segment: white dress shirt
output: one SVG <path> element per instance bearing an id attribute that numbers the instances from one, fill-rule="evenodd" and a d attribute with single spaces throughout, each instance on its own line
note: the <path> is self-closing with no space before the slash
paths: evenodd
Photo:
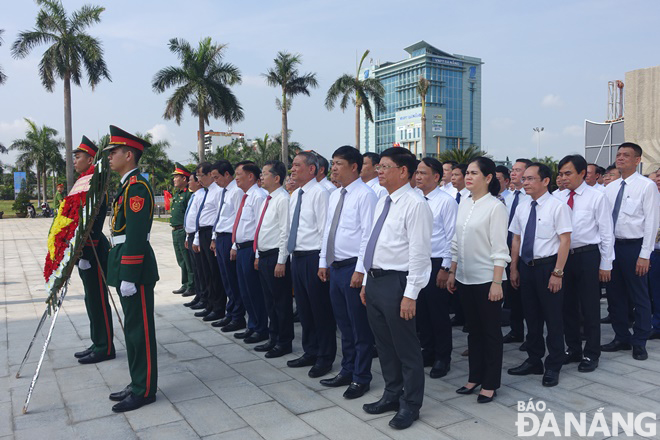
<path id="1" fill-rule="evenodd" d="M 298 188 L 292 192 L 290 199 L 290 223 L 292 223 L 299 194 L 301 189 L 303 190 L 302 200 L 295 248 L 293 252 L 300 251 L 305 251 L 320 250 L 322 246 L 323 232 L 326 220 L 326 216 L 328 204 L 329 194 L 314 178 L 301 188 Z"/>
<path id="2" fill-rule="evenodd" d="M 198 205 L 200 204 L 203 197 L 204 189 L 198 189 L 197 191 L 193 192 L 190 199 L 188 204 L 187 211 L 184 218 L 184 229 L 187 234 L 191 234 L 196 232 L 196 219 L 199 207 Z"/>
<path id="3" fill-rule="evenodd" d="M 459 193 L 460 191 L 461 196 L 459 204 L 460 203 L 461 203 L 469 198 L 471 194 L 467 187 L 465 187 L 461 190 L 454 194 L 454 200 L 456 203 L 456 198 L 458 192 Z"/>
<path id="4" fill-rule="evenodd" d="M 225 198 L 222 207 L 218 206 L 221 210 L 219 218 L 216 211 L 216 217 L 219 219 L 215 226 L 213 237 L 215 239 L 218 233 L 231 233 L 233 230 L 233 226 L 234 222 L 240 202 L 244 193 L 237 185 L 235 180 L 232 180 L 226 187 L 227 192 L 225 194 Z"/>
<path id="5" fill-rule="evenodd" d="M 505 267 L 511 260 L 507 243 L 507 210 L 500 200 L 490 194 L 486 194 L 477 200 L 470 198 L 459 204 L 456 225 L 456 230 L 451 243 L 452 261 L 457 263 L 455 279 L 461 283 L 470 285 L 483 284 L 493 281 L 494 267 Z M 503 273 L 504 280 L 507 274 Z"/>
<path id="6" fill-rule="evenodd" d="M 255 234 L 257 225 L 261 212 L 260 208 L 267 195 L 266 191 L 262 189 L 255 183 L 245 194 L 247 197 L 243 206 L 240 218 L 236 217 L 238 220 L 236 231 L 236 241 L 232 247 L 236 249 L 236 243 L 243 243 L 253 241 Z M 240 209 L 240 201 L 239 206 Z"/>
<path id="7" fill-rule="evenodd" d="M 558 188 L 552 192 L 551 195 L 556 196 L 562 197 L 560 196 L 567 190 L 562 190 Z"/>
<path id="8" fill-rule="evenodd" d="M 287 245 L 290 229 L 290 217 L 289 206 L 290 198 L 289 194 L 283 186 L 270 193 L 270 199 L 259 230 L 259 235 L 257 241 L 257 250 L 255 258 L 259 258 L 259 251 L 268 251 L 276 248 L 279 249 L 277 264 L 285 264 L 288 257 Z M 264 198 L 259 208 L 259 218 L 261 218 L 266 201 Z"/>
<path id="9" fill-rule="evenodd" d="M 453 185 L 450 181 L 449 183 L 446 184 L 441 186 L 441 190 L 447 193 L 455 199 L 456 195 L 458 191 Z"/>
<path id="10" fill-rule="evenodd" d="M 433 228 L 431 242 L 432 251 L 431 258 L 443 258 L 442 267 L 448 268 L 451 264 L 451 241 L 454 235 L 456 223 L 456 217 L 458 210 L 458 205 L 453 198 L 439 187 L 437 187 L 425 196 L 418 190 L 420 194 L 427 199 L 433 215 Z"/>
<path id="11" fill-rule="evenodd" d="M 335 191 L 338 188 L 326 177 L 322 179 L 319 182 L 327 191 L 331 193 Z"/>
<path id="12" fill-rule="evenodd" d="M 630 239 L 643 238 L 642 246 L 639 257 L 648 259 L 653 249 L 660 220 L 659 208 L 660 198 L 656 184 L 649 179 L 635 172 L 625 180 L 626 184 L 620 209 L 618 219 L 614 228 L 614 234 L 616 239 Z M 610 183 L 606 188 L 605 193 L 613 210 L 623 179 L 620 178 Z"/>
<path id="13" fill-rule="evenodd" d="M 201 192 L 200 207 L 201 213 L 199 223 L 200 228 L 209 226 L 213 226 L 217 215 L 217 210 L 219 206 L 222 192 L 222 188 L 218 186 L 214 181 L 207 189 L 207 194 L 205 200 Z M 196 231 L 193 244 L 199 246 L 199 231 Z M 205 189 L 201 189 L 198 191 L 202 191 Z M 203 206 L 201 203 L 203 200 Z"/>
<path id="14" fill-rule="evenodd" d="M 512 193 L 509 189 L 505 189 L 500 193 L 500 197 L 504 200 Z"/>
<path id="15" fill-rule="evenodd" d="M 601 192 L 604 192 L 605 190 L 605 186 L 597 182 L 591 187 Z"/>
<path id="16" fill-rule="evenodd" d="M 519 207 L 522 203 L 531 199 L 526 193 L 523 187 L 521 189 L 512 191 L 504 198 L 508 213 L 510 214 L 513 202 L 514 202 L 515 196 L 516 191 L 520 192 L 519 193 L 518 200 L 519 198 L 518 205 Z"/>
<path id="17" fill-rule="evenodd" d="M 537 199 L 536 214 L 536 222 L 534 245 L 534 259 L 544 258 L 557 254 L 559 249 L 560 243 L 559 235 L 568 232 L 572 232 L 572 226 L 570 212 L 570 208 L 548 192 Z M 521 240 L 519 254 L 521 254 L 523 249 L 525 230 L 531 210 L 531 206 L 532 198 L 527 201 L 519 205 L 508 230 L 516 235 L 521 235 Z"/>
<path id="18" fill-rule="evenodd" d="M 573 230 L 571 237 L 570 250 L 593 244 L 598 244 L 601 257 L 600 270 L 611 270 L 614 257 L 614 237 L 613 232 L 612 209 L 605 194 L 583 182 L 575 191 L 573 202 L 573 209 L 569 210 L 571 215 Z M 568 205 L 571 191 L 567 189 L 556 196 L 560 201 Z"/>
<path id="19" fill-rule="evenodd" d="M 359 257 L 355 268 L 356 272 L 365 273 L 363 262 L 363 257 L 370 235 L 373 222 L 373 215 L 377 200 L 376 193 L 359 178 L 346 187 L 346 192 L 335 235 L 334 252 L 334 261 L 341 261 L 352 258 Z M 327 268 L 326 256 L 328 239 L 332 223 L 341 195 L 341 189 L 330 194 L 319 264 L 319 268 Z"/>
<path id="20" fill-rule="evenodd" d="M 365 182 L 375 193 L 378 199 L 379 199 L 384 196 L 387 196 L 388 194 L 387 190 L 383 187 L 381 186 L 379 182 L 378 177 L 376 177 L 366 182 Z"/>
<path id="21" fill-rule="evenodd" d="M 433 215 L 427 201 L 407 183 L 402 187 L 389 195 L 391 202 L 390 208 L 375 246 L 372 268 L 408 272 L 404 296 L 416 300 L 420 290 L 428 285 L 431 273 L 431 240 L 433 225 Z M 387 196 L 378 200 L 374 215 L 374 226 L 383 210 Z M 369 277 L 365 277 L 364 285 Z"/>

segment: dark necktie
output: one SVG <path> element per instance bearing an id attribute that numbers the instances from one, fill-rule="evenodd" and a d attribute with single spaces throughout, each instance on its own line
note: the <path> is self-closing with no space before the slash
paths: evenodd
<path id="1" fill-rule="evenodd" d="M 272 197 L 271 195 L 268 195 L 261 215 L 256 229 L 255 234 L 253 246 L 253 250 L 256 252 L 257 251 L 258 239 L 259 232 L 265 215 L 267 209 L 270 201 Z"/>
<path id="2" fill-rule="evenodd" d="M 302 197 L 304 192 L 301 187 L 299 191 L 297 200 L 293 215 L 291 229 L 290 234 L 287 245 L 287 249 L 289 253 L 293 252 L 296 246 L 297 235 L 300 217 L 301 206 L 302 202 Z"/>
<path id="3" fill-rule="evenodd" d="M 534 243 L 536 228 L 536 210 L 537 202 L 532 200 L 531 204 L 531 208 L 527 224 L 524 233 L 524 237 L 522 247 L 521 257 L 523 261 L 527 264 L 534 259 Z"/>
<path id="4" fill-rule="evenodd" d="M 513 219 L 519 202 L 519 198 L 521 191 L 519 190 L 515 190 L 514 193 L 514 198 L 512 203 L 508 221 L 508 225 L 509 227 Z M 508 232 L 507 238 L 507 242 L 509 249 L 511 249 L 513 234 L 514 233 Z"/>
<path id="5" fill-rule="evenodd" d="M 247 194 L 244 194 L 241 201 L 235 220 L 232 231 L 232 243 L 236 243 L 236 236 L 237 228 L 241 218 L 245 202 L 248 196 Z"/>
<path id="6" fill-rule="evenodd" d="M 340 198 L 335 210 L 330 229 L 328 237 L 326 256 L 326 262 L 328 266 L 334 262 L 335 258 L 335 243 L 336 233 L 340 217 L 341 212 L 343 207 L 345 196 L 347 192 L 346 188 L 342 188 Z"/>
<path id="7" fill-rule="evenodd" d="M 202 201 L 200 205 L 198 213 L 196 219 L 196 231 L 199 231 L 200 227 L 200 219 L 201 215 L 208 193 L 208 189 L 204 188 L 205 193 Z"/>
<path id="8" fill-rule="evenodd" d="M 385 200 L 385 204 L 383 210 L 376 223 L 373 229 L 367 245 L 365 250 L 364 265 L 366 271 L 370 270 L 373 263 L 374 253 L 377 242 L 386 218 L 389 212 L 392 200 L 390 196 L 388 195 Z"/>
<path id="9" fill-rule="evenodd" d="M 574 190 L 571 190 L 569 194 L 569 198 L 567 203 L 570 208 L 573 209 L 574 205 L 574 195 L 576 194 Z"/>
<path id="10" fill-rule="evenodd" d="M 614 205 L 612 214 L 613 218 L 613 230 L 615 229 L 619 214 L 623 197 L 624 191 L 624 190 L 626 183 L 623 179 L 620 186 L 620 189 L 615 200 L 615 204 Z"/>
<path id="11" fill-rule="evenodd" d="M 214 228 L 216 227 L 220 217 L 222 208 L 224 203 L 225 195 L 227 191 L 227 189 L 225 188 L 223 188 L 221 199 L 221 201 L 219 205 L 218 212 L 216 217 L 215 222 L 213 226 Z"/>
<path id="12" fill-rule="evenodd" d="M 456 197 L 456 201 L 459 205 L 460 204 L 461 196 L 460 190 L 459 192 L 458 191 Z"/>

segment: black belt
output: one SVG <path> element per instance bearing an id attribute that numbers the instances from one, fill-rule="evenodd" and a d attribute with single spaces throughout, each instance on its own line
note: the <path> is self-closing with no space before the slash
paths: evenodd
<path id="1" fill-rule="evenodd" d="M 250 250 L 253 246 L 254 241 L 252 240 L 253 241 L 248 241 L 240 243 L 236 243 L 236 246 L 238 250 L 243 250 L 241 249 L 250 248 Z"/>
<path id="2" fill-rule="evenodd" d="M 622 239 L 616 238 L 615 240 L 615 244 L 634 244 L 641 243 L 643 242 L 643 238 L 626 239 Z"/>
<path id="3" fill-rule="evenodd" d="M 654 249 L 653 252 L 654 253 L 660 254 L 660 250 L 658 249 Z"/>
<path id="4" fill-rule="evenodd" d="M 557 255 L 553 255 L 553 256 L 546 257 L 532 260 L 528 263 L 522 262 L 528 266 L 532 267 L 534 266 L 546 264 L 553 263 L 557 260 Z"/>
<path id="5" fill-rule="evenodd" d="M 569 254 L 575 254 L 592 251 L 597 250 L 598 250 L 598 245 L 596 244 L 589 244 L 591 245 L 587 245 L 572 249 L 569 250 Z"/>
<path id="6" fill-rule="evenodd" d="M 233 234 L 229 232 L 219 232 L 221 233 L 216 233 L 216 237 L 223 236 L 230 236 Z"/>
<path id="7" fill-rule="evenodd" d="M 259 251 L 259 257 L 262 258 L 270 257 L 271 256 L 276 255 L 279 253 L 279 249 L 277 248 L 273 248 L 275 249 L 271 249 L 264 251 Z"/>
<path id="8" fill-rule="evenodd" d="M 393 274 L 403 274 L 407 275 L 409 273 L 407 272 L 393 270 L 373 269 L 368 270 L 368 274 L 374 278 L 377 278 Z"/>
<path id="9" fill-rule="evenodd" d="M 183 225 L 173 226 L 171 224 L 172 229 L 176 231 L 177 230 L 183 229 Z"/>
<path id="10" fill-rule="evenodd" d="M 293 256 L 298 257 L 308 256 L 310 255 L 317 254 L 321 251 L 319 250 L 312 250 L 308 251 L 295 251 L 293 252 Z"/>
<path id="11" fill-rule="evenodd" d="M 356 264 L 358 259 L 357 257 L 353 257 L 345 260 L 340 261 L 336 261 L 331 264 L 332 267 L 336 269 L 340 268 L 354 264 Z"/>
<path id="12" fill-rule="evenodd" d="M 199 228 L 199 232 L 210 230 L 214 227 L 212 226 L 204 226 Z"/>

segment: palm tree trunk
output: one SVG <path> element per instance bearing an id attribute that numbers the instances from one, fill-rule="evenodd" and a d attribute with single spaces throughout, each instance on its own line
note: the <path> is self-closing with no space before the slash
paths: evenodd
<path id="1" fill-rule="evenodd" d="M 200 163 L 204 162 L 205 158 L 204 137 L 205 139 L 204 120 L 203 115 L 199 115 L 198 134 L 199 132 L 198 147 L 198 154 Z"/>
<path id="2" fill-rule="evenodd" d="M 355 127 L 355 148 L 360 149 L 360 106 L 356 106 Z"/>
<path id="3" fill-rule="evenodd" d="M 47 174 L 47 170 L 44 166 L 43 175 L 43 196 L 44 202 L 48 203 L 47 202 L 47 187 L 48 183 Z"/>
<path id="4" fill-rule="evenodd" d="M 41 204 L 41 171 L 37 165 L 37 173 L 36 171 L 37 179 L 37 203 L 39 207 Z"/>
<path id="5" fill-rule="evenodd" d="M 73 187 L 74 180 L 73 157 L 72 152 L 72 116 L 70 74 L 66 74 L 64 80 L 64 107 L 65 129 L 65 146 L 66 168 L 67 192 Z"/>
<path id="6" fill-rule="evenodd" d="M 281 132 L 282 144 L 281 159 L 288 169 L 290 164 L 288 159 L 289 155 L 288 150 L 288 128 L 287 107 L 286 96 L 283 92 L 282 101 L 282 134 Z"/>
<path id="7" fill-rule="evenodd" d="M 426 156 L 426 118 L 424 110 L 422 115 L 421 122 L 421 142 L 422 152 L 423 156 Z"/>

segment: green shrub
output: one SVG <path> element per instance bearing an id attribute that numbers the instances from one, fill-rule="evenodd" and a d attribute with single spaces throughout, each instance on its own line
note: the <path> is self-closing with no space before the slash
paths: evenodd
<path id="1" fill-rule="evenodd" d="M 27 209 L 26 204 L 30 202 L 30 195 L 24 191 L 20 191 L 16 196 L 16 198 L 11 208 L 16 212 L 16 217 L 23 218 L 27 216 Z"/>

